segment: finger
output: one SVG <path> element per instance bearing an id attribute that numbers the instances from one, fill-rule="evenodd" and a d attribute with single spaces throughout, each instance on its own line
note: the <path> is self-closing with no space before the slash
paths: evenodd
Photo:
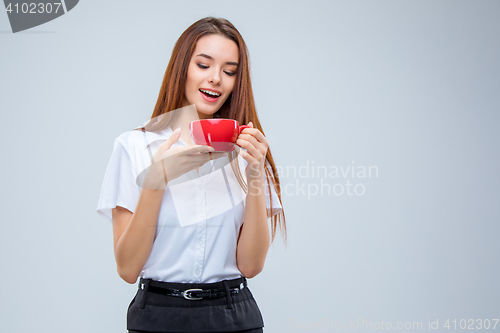
<path id="1" fill-rule="evenodd" d="M 207 161 L 225 156 L 227 156 L 227 152 L 210 152 L 208 153 L 198 153 L 190 154 L 186 155 L 187 160 L 191 163 L 206 163 Z"/>
<path id="2" fill-rule="evenodd" d="M 258 130 L 259 129 L 251 128 L 245 128 L 241 131 L 240 135 L 243 134 L 256 134 L 256 133 Z"/>
<path id="3" fill-rule="evenodd" d="M 253 136 L 248 134 L 243 134 L 238 137 L 237 142 L 237 143 L 242 141 L 238 141 L 239 140 L 246 141 L 250 142 L 253 146 L 257 147 L 262 144 Z"/>
<path id="4" fill-rule="evenodd" d="M 247 153 L 254 157 L 255 159 L 259 160 L 262 158 L 263 154 L 263 153 L 256 148 L 250 141 L 239 139 L 237 139 L 236 143 L 247 150 Z"/>
<path id="5" fill-rule="evenodd" d="M 241 149 L 239 152 L 239 156 L 240 154 L 242 158 L 246 160 L 248 164 L 253 163 L 255 160 L 252 155 L 251 155 L 247 152 L 245 150 Z"/>
<path id="6" fill-rule="evenodd" d="M 256 128 L 244 128 L 246 129 L 242 130 L 241 134 L 245 134 L 252 135 L 257 138 L 260 142 L 267 143 L 267 140 L 263 133 L 258 129 Z"/>
<path id="7" fill-rule="evenodd" d="M 267 142 L 260 142 L 257 138 L 253 136 L 248 134 L 243 134 L 245 135 L 241 135 L 237 138 L 240 140 L 243 140 L 248 141 L 255 147 L 259 150 L 261 154 L 265 154 L 268 147 L 266 143 Z"/>
<path id="8" fill-rule="evenodd" d="M 211 160 L 227 156 L 227 154 L 223 153 L 213 153 L 209 154 L 201 154 L 198 156 L 192 158 L 186 165 L 188 169 L 189 170 L 190 170 L 201 167 L 202 166 Z"/>
<path id="9" fill-rule="evenodd" d="M 179 140 L 181 133 L 181 129 L 179 128 L 177 128 L 169 138 L 159 146 L 160 150 L 161 148 L 163 152 L 164 151 L 171 148 L 172 145 Z"/>
<path id="10" fill-rule="evenodd" d="M 195 145 L 197 146 L 188 146 L 184 151 L 185 154 L 193 154 L 204 153 L 213 152 L 215 149 L 209 146 L 199 145 Z"/>
<path id="11" fill-rule="evenodd" d="M 227 154 L 226 152 L 214 152 L 216 153 L 212 153 L 208 154 L 210 155 L 210 160 L 217 159 L 228 155 Z"/>
<path id="12" fill-rule="evenodd" d="M 244 134 L 245 135 L 250 135 L 256 138 L 259 142 L 263 143 L 268 149 L 269 145 L 267 138 L 263 135 L 262 131 L 261 133 L 258 129 L 245 129 L 241 132 L 240 136 Z"/>
<path id="13" fill-rule="evenodd" d="M 191 165 L 195 165 L 195 167 L 199 167 L 203 165 L 211 160 L 217 159 L 228 155 L 225 153 L 217 152 L 219 153 L 201 154 L 198 156 L 194 157 L 194 158 L 191 163 L 194 163 Z"/>
<path id="14" fill-rule="evenodd" d="M 215 152 L 213 153 L 203 154 L 199 154 L 199 155 L 195 157 L 195 161 L 196 161 L 199 163 L 203 163 L 203 164 L 211 160 L 220 158 L 224 156 L 228 156 L 226 152 Z"/>

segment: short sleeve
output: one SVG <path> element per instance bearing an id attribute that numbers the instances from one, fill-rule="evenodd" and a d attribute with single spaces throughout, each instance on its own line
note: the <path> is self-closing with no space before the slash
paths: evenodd
<path id="1" fill-rule="evenodd" d="M 96 212 L 112 223 L 112 209 L 118 206 L 124 207 L 133 213 L 136 207 L 140 193 L 140 187 L 137 185 L 133 175 L 131 161 L 129 152 L 127 148 L 129 144 L 123 142 L 122 136 L 115 139 L 112 153 L 104 177 Z"/>
<path id="2" fill-rule="evenodd" d="M 266 174 L 265 178 L 266 178 L 265 192 L 266 190 L 266 205 L 268 218 L 270 218 L 275 215 L 280 213 L 282 211 L 282 207 L 273 182 L 271 179 L 270 189 L 271 187 L 271 194 L 269 194 L 269 186 L 268 188 L 269 181 Z M 268 161 L 266 159 L 266 166 L 271 172 L 271 178 L 272 176 L 272 170 L 270 165 Z M 271 205 L 271 200 L 272 202 L 272 208 Z"/>

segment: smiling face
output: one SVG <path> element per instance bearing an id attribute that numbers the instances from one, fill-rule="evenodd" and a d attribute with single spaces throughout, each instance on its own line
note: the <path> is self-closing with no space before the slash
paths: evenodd
<path id="1" fill-rule="evenodd" d="M 213 114 L 219 110 L 233 90 L 235 84 L 238 65 L 239 53 L 237 44 L 233 41 L 220 35 L 214 34 L 210 34 L 202 37 L 198 40 L 192 57 L 189 64 L 182 107 L 195 104 L 200 119 L 213 118 Z"/>

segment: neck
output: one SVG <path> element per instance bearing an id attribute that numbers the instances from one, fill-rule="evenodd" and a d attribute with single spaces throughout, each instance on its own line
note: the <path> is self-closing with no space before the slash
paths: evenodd
<path id="1" fill-rule="evenodd" d="M 198 118 L 201 119 L 213 119 L 213 114 L 209 114 L 209 115 L 198 112 L 197 111 L 198 115 Z"/>
<path id="2" fill-rule="evenodd" d="M 193 144 L 190 139 L 189 124 L 193 121 L 200 119 L 199 114 L 196 109 L 195 105 L 189 105 L 176 110 L 170 123 L 170 127 L 174 132 L 176 128 L 181 128 L 181 139 L 188 144 Z"/>
<path id="3" fill-rule="evenodd" d="M 184 129 L 189 129 L 189 123 L 199 119 L 198 113 L 194 105 L 189 105 L 175 110 L 175 114 L 170 122 L 170 126 L 172 130 L 174 130 L 179 127 L 184 131 Z"/>

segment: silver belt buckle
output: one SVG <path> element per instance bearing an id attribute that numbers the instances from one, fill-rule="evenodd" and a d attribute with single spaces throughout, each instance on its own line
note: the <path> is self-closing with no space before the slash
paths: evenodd
<path id="1" fill-rule="evenodd" d="M 198 300 L 203 298 L 201 297 L 193 297 L 191 296 L 191 292 L 199 291 L 200 292 L 203 290 L 201 289 L 189 289 L 184 291 L 183 290 L 182 294 L 185 299 L 192 300 Z"/>

